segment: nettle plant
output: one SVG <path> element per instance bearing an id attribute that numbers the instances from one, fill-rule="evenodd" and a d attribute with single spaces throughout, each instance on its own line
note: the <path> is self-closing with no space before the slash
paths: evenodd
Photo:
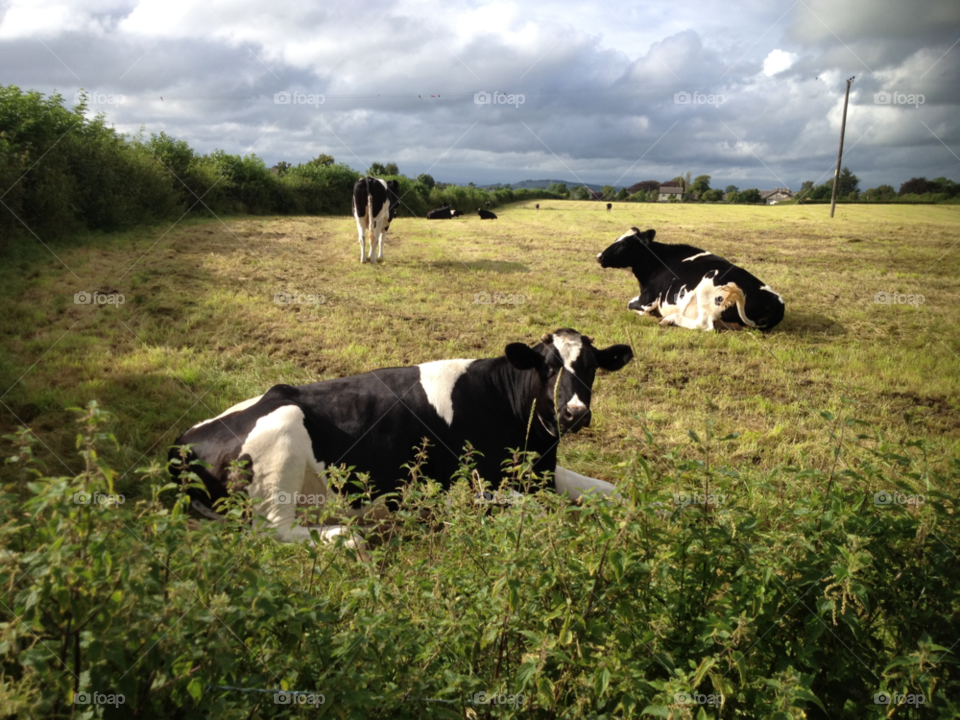
<path id="1" fill-rule="evenodd" d="M 9 474 L 0 505 L 0 714 L 21 717 L 286 717 L 296 713 L 340 717 L 781 717 L 956 717 L 958 685 L 951 646 L 960 635 L 958 596 L 957 458 L 930 460 L 922 443 L 887 441 L 856 420 L 824 414 L 835 457 L 831 468 L 785 467 L 764 474 L 723 464 L 736 434 L 720 436 L 712 425 L 692 433 L 690 447 L 667 447 L 649 430 L 619 468 L 622 499 L 591 498 L 576 506 L 542 488 L 553 483 L 533 471 L 534 456 L 519 451 L 509 460 L 509 482 L 490 488 L 476 472 L 476 452 L 469 447 L 450 491 L 422 474 L 428 444 L 405 470 L 410 481 L 388 501 L 395 510 L 389 522 L 368 530 L 368 559 L 342 544 L 282 545 L 251 529 L 254 505 L 240 492 L 223 501 L 221 523 L 191 517 L 185 487 L 168 482 L 162 465 L 142 467 L 144 495 L 118 502 L 115 472 L 102 461 L 98 449 L 113 442 L 108 416 L 93 402 L 79 413 L 77 476 L 50 477 L 33 456 L 34 438 L 27 429 L 10 436 Z M 328 478 L 346 502 L 370 500 L 369 479 L 336 467 Z M 331 502 L 312 522 L 336 517 L 339 502 Z M 876 503 L 879 492 L 908 500 Z M 105 501 L 77 502 L 96 493 Z M 184 467 L 183 482 L 198 482 Z M 234 467 L 238 483 L 247 469 Z"/>

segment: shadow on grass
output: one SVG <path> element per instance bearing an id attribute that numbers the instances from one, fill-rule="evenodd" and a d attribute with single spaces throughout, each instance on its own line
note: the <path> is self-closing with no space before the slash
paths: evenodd
<path id="1" fill-rule="evenodd" d="M 834 336 L 839 336 L 847 334 L 846 328 L 835 320 L 820 314 L 798 311 L 792 311 L 788 309 L 782 322 L 772 332 L 782 331 L 797 335 L 814 334 L 824 334 Z"/>
<path id="2" fill-rule="evenodd" d="M 431 267 L 444 270 L 475 271 L 484 271 L 504 274 L 511 273 L 524 273 L 529 272 L 529 268 L 521 263 L 485 259 L 481 260 L 464 262 L 454 260 L 444 261 L 435 261 L 428 263 Z"/>

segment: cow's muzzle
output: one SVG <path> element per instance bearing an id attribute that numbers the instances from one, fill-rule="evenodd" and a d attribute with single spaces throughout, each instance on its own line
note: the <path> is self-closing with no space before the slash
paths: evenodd
<path id="1" fill-rule="evenodd" d="M 559 422 L 561 432 L 565 433 L 575 433 L 584 428 L 590 426 L 591 418 L 591 411 L 587 408 L 573 409 L 566 407 L 560 415 Z"/>

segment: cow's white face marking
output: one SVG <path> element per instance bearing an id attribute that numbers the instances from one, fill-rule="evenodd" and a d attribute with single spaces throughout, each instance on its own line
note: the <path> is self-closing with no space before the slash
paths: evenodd
<path id="1" fill-rule="evenodd" d="M 195 425 L 190 429 L 195 429 L 216 421 L 236 412 L 240 412 L 252 406 L 262 398 L 263 395 L 244 401 L 233 406 L 214 418 L 203 421 Z"/>
<path id="2" fill-rule="evenodd" d="M 578 358 L 582 349 L 582 342 L 579 337 L 571 338 L 564 335 L 553 335 L 553 343 L 563 360 L 565 369 L 569 372 L 575 375 L 573 364 Z"/>
<path id="3" fill-rule="evenodd" d="M 773 294 L 777 297 L 781 304 L 784 304 L 782 297 L 777 293 L 768 285 L 764 285 L 759 289 L 769 292 Z"/>
<path id="4" fill-rule="evenodd" d="M 573 396 L 567 404 L 567 407 L 573 410 L 586 410 L 587 406 L 580 399 L 576 393 Z"/>
<path id="5" fill-rule="evenodd" d="M 633 236 L 637 234 L 637 233 L 631 230 L 631 231 L 624 234 L 618 238 L 616 242 L 619 242 L 625 239 Z"/>
<path id="6" fill-rule="evenodd" d="M 690 257 L 684 259 L 683 262 L 687 262 L 692 261 L 698 258 L 708 256 L 713 254 L 707 251 L 705 251 Z"/>
<path id="7" fill-rule="evenodd" d="M 425 363 L 419 365 L 420 373 L 420 382 L 430 404 L 443 419 L 447 422 L 448 426 L 452 425 L 454 412 L 452 401 L 452 394 L 456 381 L 463 375 L 474 360 L 470 359 L 458 359 L 454 360 L 444 360 Z"/>

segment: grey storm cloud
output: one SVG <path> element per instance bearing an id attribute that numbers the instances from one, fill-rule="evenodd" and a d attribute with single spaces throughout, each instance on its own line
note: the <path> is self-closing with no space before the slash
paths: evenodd
<path id="1" fill-rule="evenodd" d="M 268 162 L 302 162 L 324 151 L 362 171 L 371 161 L 396 161 L 407 175 L 427 171 L 444 181 L 488 183 L 554 177 L 606 183 L 668 178 L 687 171 L 746 186 L 799 185 L 802 180 L 825 180 L 834 163 L 845 79 L 856 74 L 849 115 L 845 161 L 867 185 L 902 182 L 913 175 L 960 177 L 957 80 L 960 69 L 960 3 L 933 2 L 799 0 L 791 6 L 750 1 L 731 14 L 728 2 L 706 2 L 682 8 L 560 2 L 541 14 L 512 2 L 468 4 L 360 2 L 326 7 L 282 0 L 266 3 L 108 2 L 63 4 L 15 0 L 0 9 L 0 82 L 49 93 L 57 89 L 71 101 L 80 86 L 100 97 L 123 95 L 123 103 L 92 105 L 122 132 L 168 132 L 204 152 L 256 153 Z M 885 92 L 923 94 L 923 105 L 883 104 L 874 95 Z M 522 94 L 522 104 L 476 104 L 476 92 Z M 283 91 L 323 96 L 311 105 L 275 103 L 275 94 Z"/>

